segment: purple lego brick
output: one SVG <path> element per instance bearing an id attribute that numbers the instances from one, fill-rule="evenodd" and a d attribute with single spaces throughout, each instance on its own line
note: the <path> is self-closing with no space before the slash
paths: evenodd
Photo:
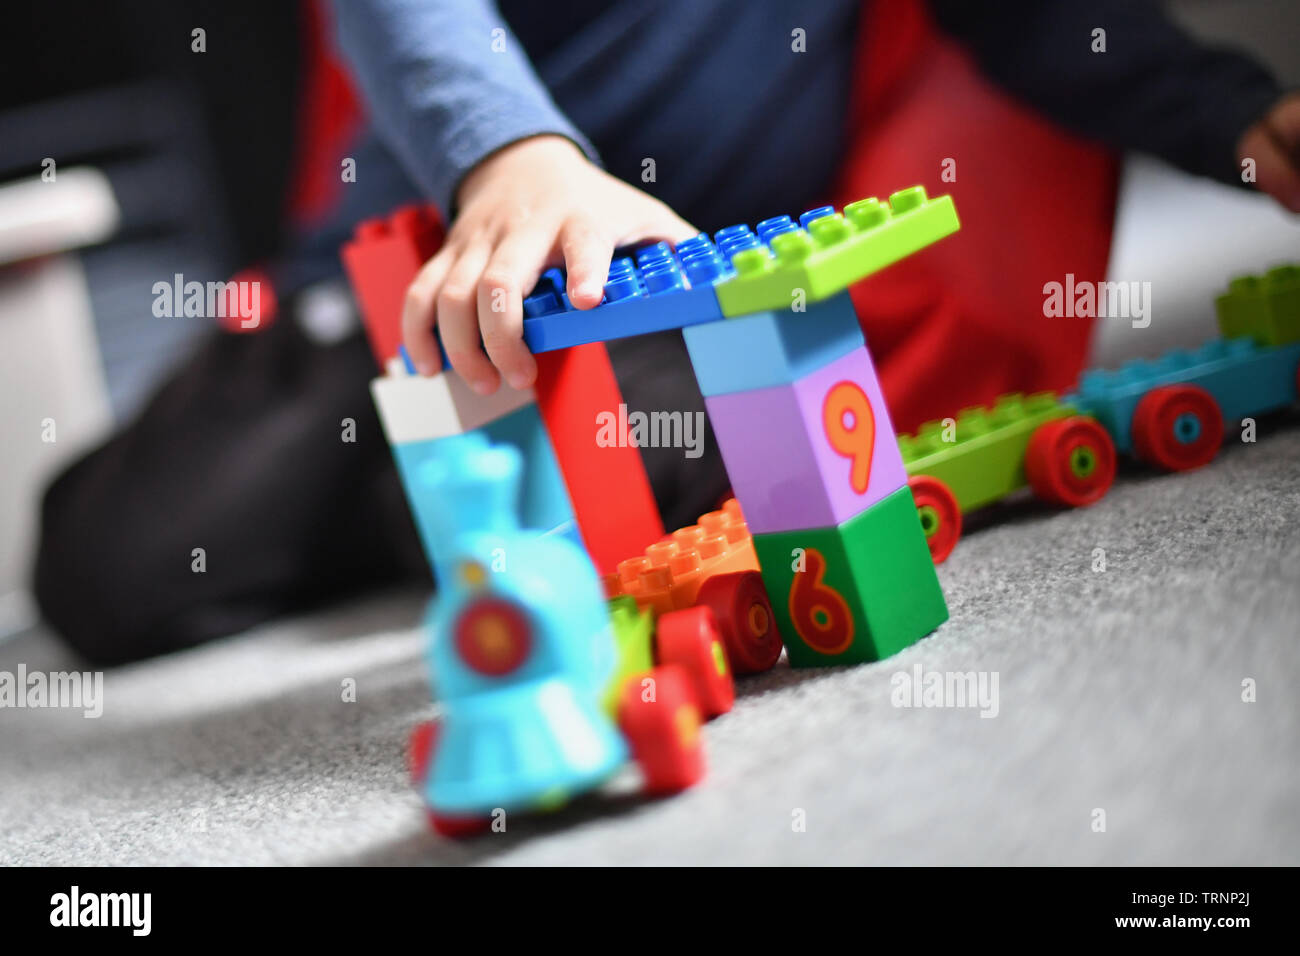
<path id="1" fill-rule="evenodd" d="M 907 476 L 871 359 L 865 348 L 858 348 L 792 384 L 706 397 L 706 404 L 734 490 L 754 534 L 839 525 L 907 484 Z M 865 429 L 870 416 L 872 430 Z"/>

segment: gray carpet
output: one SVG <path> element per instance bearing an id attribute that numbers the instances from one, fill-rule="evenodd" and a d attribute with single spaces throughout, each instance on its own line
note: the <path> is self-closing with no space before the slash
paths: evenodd
<path id="1" fill-rule="evenodd" d="M 938 633 L 892 660 L 851 670 L 795 672 L 785 667 L 742 683 L 735 711 L 709 726 L 710 776 L 696 791 L 660 802 L 639 799 L 629 778 L 550 817 L 510 820 L 506 833 L 453 845 L 428 834 L 403 769 L 404 738 L 412 724 L 431 713 L 421 659 L 420 596 L 390 595 L 326 615 L 284 623 L 192 652 L 107 673 L 102 718 L 55 710 L 0 710 L 0 862 L 12 864 L 457 863 L 925 863 L 1300 864 L 1300 653 L 1300 428 L 1291 417 L 1262 422 L 1258 445 L 1231 444 L 1215 464 L 1199 473 L 1170 476 L 1129 469 L 1106 500 L 1088 511 L 1056 513 L 1029 502 L 1005 503 L 970 533 L 940 573 L 953 617 Z M 891 675 L 920 665 L 926 672 L 997 672 L 1000 709 L 990 720 L 973 709 L 902 708 L 891 705 Z M 50 637 L 36 633 L 0 646 L 0 670 L 74 667 Z M 1255 680 L 1257 701 L 1243 703 L 1243 679 Z M 346 678 L 356 680 L 356 703 L 341 700 Z M 1105 549 L 1105 571 L 1094 570 L 1096 548 Z"/>

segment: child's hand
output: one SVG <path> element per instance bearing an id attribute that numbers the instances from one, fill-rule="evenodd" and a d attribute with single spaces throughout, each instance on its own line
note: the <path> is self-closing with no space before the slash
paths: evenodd
<path id="1" fill-rule="evenodd" d="M 423 375 L 439 369 L 439 356 L 432 328 L 437 324 L 451 365 L 480 394 L 491 394 L 499 384 L 498 368 L 513 388 L 528 388 L 536 377 L 536 363 L 523 341 L 522 298 L 531 291 L 545 268 L 563 262 L 568 269 L 568 295 L 574 307 L 589 310 L 600 303 L 614 248 L 645 240 L 680 242 L 697 232 L 664 204 L 598 169 L 569 139 L 548 135 L 519 141 L 486 158 L 466 176 L 457 193 L 459 212 L 441 250 L 423 267 L 407 292 L 402 315 L 403 337 L 412 362 Z"/>
<path id="2" fill-rule="evenodd" d="M 1260 122 L 1248 129 L 1239 142 L 1237 151 L 1239 163 L 1249 158 L 1255 160 L 1257 188 L 1271 196 L 1293 213 L 1300 213 L 1300 93 L 1293 93 L 1280 100 Z"/>

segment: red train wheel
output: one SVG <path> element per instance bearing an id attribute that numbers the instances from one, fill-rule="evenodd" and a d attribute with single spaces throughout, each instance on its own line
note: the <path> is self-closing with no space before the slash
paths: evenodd
<path id="1" fill-rule="evenodd" d="M 1132 428 L 1135 453 L 1141 460 L 1171 471 L 1183 471 L 1201 467 L 1214 459 L 1223 440 L 1223 419 L 1218 403 L 1208 391 L 1196 385 L 1172 385 L 1155 388 L 1141 398 L 1134 413 Z"/>
<path id="2" fill-rule="evenodd" d="M 763 673 L 774 666 L 782 650 L 782 643 L 768 596 L 759 572 L 753 570 L 716 575 L 706 580 L 697 594 L 696 605 L 710 608 L 723 639 L 729 661 L 736 674 Z"/>
<path id="3" fill-rule="evenodd" d="M 690 681 L 679 666 L 669 665 L 655 668 L 643 677 L 630 679 L 625 683 L 619 710 L 619 724 L 643 773 L 646 790 L 651 793 L 672 793 L 688 788 L 702 778 L 705 770 L 700 713 L 695 703 Z"/>
<path id="4" fill-rule="evenodd" d="M 437 724 L 433 721 L 423 721 L 413 728 L 409 739 L 408 756 L 408 767 L 412 784 L 418 788 L 422 786 L 427 776 L 437 738 Z"/>
<path id="5" fill-rule="evenodd" d="M 449 816 L 429 810 L 427 816 L 433 830 L 442 836 L 454 839 L 459 839 L 473 837 L 490 831 L 492 823 L 491 817 L 471 816 Z"/>
<path id="6" fill-rule="evenodd" d="M 1025 470 L 1030 486 L 1038 497 L 1053 504 L 1070 507 L 1079 507 L 1094 503 L 1105 495 L 1113 483 L 1116 474 L 1117 460 L 1113 441 L 1099 422 L 1088 416 L 1079 415 L 1048 422 L 1037 429 L 1030 438 L 1025 460 Z"/>
<path id="7" fill-rule="evenodd" d="M 660 615 L 656 627 L 656 659 L 659 664 L 680 666 L 692 682 L 697 700 L 704 715 L 709 718 L 728 712 L 734 703 L 735 687 L 724 644 L 711 609 L 706 606 L 696 606 Z"/>
<path id="8" fill-rule="evenodd" d="M 915 475 L 908 480 L 922 527 L 934 564 L 940 564 L 949 556 L 961 535 L 962 517 L 955 497 L 947 485 L 940 479 L 926 475 Z"/>

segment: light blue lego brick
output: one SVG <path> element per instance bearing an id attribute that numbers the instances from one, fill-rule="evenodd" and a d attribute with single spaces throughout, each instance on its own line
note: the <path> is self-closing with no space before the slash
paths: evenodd
<path id="1" fill-rule="evenodd" d="M 635 265 L 630 258 L 617 258 L 611 265 L 603 302 L 592 310 L 576 310 L 567 299 L 565 275 L 558 269 L 548 270 L 524 303 L 524 339 L 533 353 L 679 328 L 722 317 L 712 285 L 733 274 L 707 235 L 702 234 L 680 244 L 675 251 L 663 243 L 637 251 Z"/>
<path id="2" fill-rule="evenodd" d="M 683 335 L 702 395 L 713 396 L 794 383 L 865 344 L 851 297 L 845 292 L 819 303 L 810 304 L 805 312 L 773 311 L 698 325 L 683 329 Z"/>
<path id="3" fill-rule="evenodd" d="M 524 457 L 524 474 L 520 506 L 521 521 L 525 528 L 547 531 L 574 521 L 574 510 L 553 447 L 536 405 L 526 406 L 485 426 L 483 430 L 494 443 L 506 443 L 519 448 Z"/>
<path id="4" fill-rule="evenodd" d="M 1090 370 L 1081 377 L 1077 392 L 1064 400 L 1097 418 L 1107 430 L 1121 453 L 1132 449 L 1131 425 L 1138 403 L 1145 394 L 1160 385 L 1193 384 L 1202 387 L 1216 399 L 1227 424 L 1287 406 L 1297 400 L 1297 368 L 1300 364 L 1300 343 L 1281 347 L 1261 347 L 1245 337 L 1231 340 L 1216 339 L 1193 351 L 1174 350 L 1155 360 L 1133 360 L 1117 370 Z"/>
<path id="5" fill-rule="evenodd" d="M 394 445 L 392 451 L 421 541 L 432 566 L 437 570 L 445 557 L 446 535 L 434 521 L 435 514 L 421 489 L 420 469 L 440 454 L 447 454 L 462 447 L 475 448 L 490 438 L 492 443 L 512 446 L 521 452 L 524 464 L 520 491 L 519 514 L 523 527 L 544 532 L 562 529 L 575 523 L 572 505 L 550 441 L 535 405 L 527 405 L 473 433 Z M 583 542 L 575 527 L 569 537 L 581 546 Z"/>

